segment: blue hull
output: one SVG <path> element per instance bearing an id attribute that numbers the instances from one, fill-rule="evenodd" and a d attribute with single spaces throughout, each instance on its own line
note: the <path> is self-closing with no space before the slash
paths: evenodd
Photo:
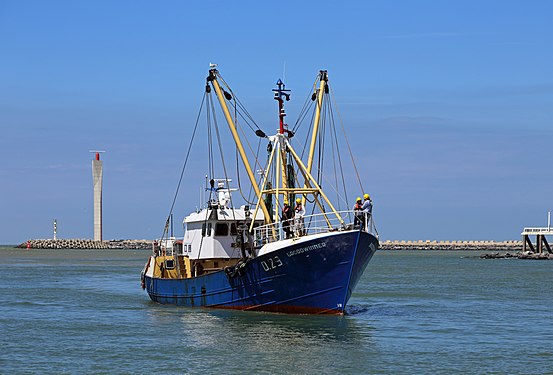
<path id="1" fill-rule="evenodd" d="M 291 245 L 249 260 L 240 275 L 229 276 L 224 271 L 220 271 L 189 279 L 166 279 L 145 277 L 146 290 L 152 300 L 159 303 L 193 307 L 219 308 L 305 314 L 342 314 L 353 290 L 378 246 L 378 239 L 364 231 L 332 232 L 327 236 Z"/>

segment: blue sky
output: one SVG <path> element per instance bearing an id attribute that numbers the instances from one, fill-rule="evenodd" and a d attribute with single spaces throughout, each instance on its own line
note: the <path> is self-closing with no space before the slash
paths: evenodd
<path id="1" fill-rule="evenodd" d="M 91 149 L 108 150 L 104 156 L 104 238 L 155 238 L 161 234 L 200 103 L 210 62 L 214 62 L 259 124 L 268 131 L 276 122 L 271 89 L 286 67 L 286 87 L 293 89 L 293 100 L 288 107 L 288 121 L 292 123 L 319 69 L 327 69 L 342 117 L 348 129 L 365 188 L 374 198 L 376 219 L 382 239 L 518 239 L 522 227 L 546 225 L 553 184 L 550 163 L 553 134 L 553 1 L 441 1 L 285 2 L 18 1 L 0 1 L 0 243 L 19 243 L 29 238 L 51 238 L 52 219 L 57 218 L 60 238 L 93 237 Z M 183 216 L 197 206 L 197 193 L 206 170 L 199 161 L 187 173 L 176 216 Z"/>

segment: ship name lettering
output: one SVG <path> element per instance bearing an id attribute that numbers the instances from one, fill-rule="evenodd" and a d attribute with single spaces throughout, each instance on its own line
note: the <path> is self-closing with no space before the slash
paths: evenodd
<path id="1" fill-rule="evenodd" d="M 314 250 L 326 247 L 326 242 L 322 242 L 320 243 L 301 248 L 287 252 L 287 256 L 290 257 L 298 255 L 304 253 Z"/>

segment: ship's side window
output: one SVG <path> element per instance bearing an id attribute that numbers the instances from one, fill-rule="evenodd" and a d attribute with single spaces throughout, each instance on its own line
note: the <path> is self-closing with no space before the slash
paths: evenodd
<path id="1" fill-rule="evenodd" d="M 215 228 L 215 236 L 228 236 L 228 224 L 226 223 L 216 223 Z"/>
<path id="2" fill-rule="evenodd" d="M 205 236 L 206 234 L 206 223 L 203 223 L 202 226 L 202 236 Z"/>
<path id="3" fill-rule="evenodd" d="M 231 237 L 232 236 L 236 236 L 237 234 L 237 227 L 236 223 L 231 223 L 230 230 Z"/>

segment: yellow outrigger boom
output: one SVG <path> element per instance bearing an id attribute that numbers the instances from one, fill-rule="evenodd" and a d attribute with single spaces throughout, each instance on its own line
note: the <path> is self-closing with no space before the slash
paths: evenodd
<path id="1" fill-rule="evenodd" d="M 318 131 L 319 127 L 325 89 L 328 79 L 328 75 L 326 70 L 321 70 L 319 74 L 320 83 L 319 88 L 316 92 L 317 102 L 313 124 L 313 129 L 308 157 L 307 164 L 307 172 L 311 173 L 313 163 L 313 159 L 316 143 L 318 136 Z M 302 200 L 302 205 L 304 205 L 306 200 L 305 195 Z"/>
<path id="2" fill-rule="evenodd" d="M 228 109 L 225 99 L 217 79 L 217 69 L 210 69 L 208 80 L 211 81 L 222 109 L 236 145 L 251 183 L 257 196 L 261 196 L 261 192 L 258 186 L 246 154 L 238 134 L 236 127 Z M 265 223 L 267 224 L 271 222 L 271 216 L 268 211 L 264 201 L 261 199 L 257 205 L 261 207 L 265 217 Z"/>

